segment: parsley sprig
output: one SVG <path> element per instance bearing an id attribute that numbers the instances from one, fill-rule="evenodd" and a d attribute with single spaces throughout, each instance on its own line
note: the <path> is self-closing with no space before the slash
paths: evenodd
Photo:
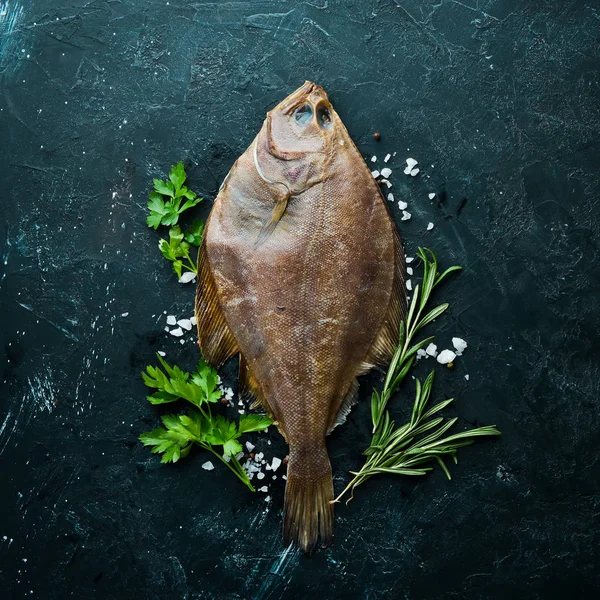
<path id="1" fill-rule="evenodd" d="M 462 268 L 458 266 L 449 267 L 440 275 L 436 258 L 432 250 L 419 248 L 417 255 L 422 261 L 424 271 L 422 287 L 415 287 L 407 318 L 401 325 L 398 346 L 388 369 L 382 392 L 373 391 L 371 402 L 371 414 L 373 425 L 373 437 L 369 446 L 364 453 L 368 458 L 359 472 L 350 472 L 354 477 L 333 502 L 339 502 L 347 492 L 352 492 L 348 502 L 353 498 L 355 488 L 376 474 L 391 473 L 401 475 L 424 475 L 433 469 L 428 464 L 436 462 L 450 480 L 450 473 L 443 459 L 448 457 L 457 462 L 456 452 L 459 448 L 472 444 L 477 437 L 501 435 L 495 426 L 480 427 L 443 437 L 456 422 L 457 418 L 447 419 L 436 415 L 449 405 L 454 399 L 447 399 L 426 410 L 431 394 L 434 377 L 433 370 L 422 384 L 417 378 L 414 402 L 410 421 L 398 428 L 387 410 L 387 404 L 406 376 L 416 359 L 417 351 L 433 341 L 433 335 L 412 345 L 415 335 L 424 327 L 446 311 L 448 304 L 442 304 L 423 314 L 433 290 L 449 274 Z"/>
<path id="2" fill-rule="evenodd" d="M 191 257 L 190 252 L 191 246 L 199 247 L 202 239 L 204 224 L 201 220 L 194 220 L 185 233 L 178 224 L 179 218 L 183 212 L 197 205 L 202 199 L 184 185 L 187 178 L 183 163 L 179 163 L 171 168 L 168 180 L 153 179 L 154 189 L 149 195 L 147 225 L 156 230 L 160 225 L 169 227 L 169 234 L 168 239 L 160 239 L 159 248 L 163 256 L 173 263 L 173 268 L 179 280 L 184 269 L 197 274 L 197 264 Z"/>
<path id="3" fill-rule="evenodd" d="M 157 356 L 161 366 L 148 366 L 142 376 L 147 387 L 157 390 L 147 398 L 150 403 L 157 405 L 172 403 L 182 399 L 187 401 L 195 407 L 185 414 L 167 414 L 162 417 L 163 426 L 141 435 L 140 439 L 144 445 L 151 447 L 153 453 L 162 454 L 161 463 L 176 462 L 181 458 L 186 457 L 194 444 L 212 453 L 232 471 L 251 491 L 255 491 L 237 456 L 243 449 L 239 440 L 244 433 L 265 430 L 273 421 L 265 415 L 253 414 L 242 414 L 237 423 L 229 420 L 222 415 L 213 413 L 211 406 L 220 401 L 223 395 L 222 391 L 218 388 L 218 377 L 216 371 L 201 359 L 193 373 L 186 372 L 175 366 L 169 365 L 159 354 Z"/>

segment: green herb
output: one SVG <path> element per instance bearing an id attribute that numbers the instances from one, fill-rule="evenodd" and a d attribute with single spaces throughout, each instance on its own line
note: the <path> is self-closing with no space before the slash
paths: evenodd
<path id="1" fill-rule="evenodd" d="M 173 263 L 173 268 L 178 277 L 181 278 L 183 268 L 197 274 L 197 265 L 190 255 L 191 246 L 197 247 L 201 244 L 204 222 L 195 219 L 185 233 L 178 224 L 180 215 L 185 211 L 195 206 L 202 200 L 191 190 L 184 186 L 187 177 L 182 161 L 171 168 L 168 181 L 153 179 L 154 189 L 149 195 L 147 223 L 149 227 L 156 229 L 160 226 L 170 226 L 168 239 L 160 239 L 159 248 L 163 256 Z"/>
<path id="2" fill-rule="evenodd" d="M 450 273 L 462 269 L 456 265 L 439 274 L 436 257 L 431 250 L 419 248 L 417 255 L 422 260 L 424 271 L 422 288 L 415 287 L 407 318 L 401 325 L 398 347 L 389 366 L 382 392 L 373 391 L 371 402 L 371 413 L 373 425 L 373 439 L 364 454 L 368 457 L 360 471 L 351 473 L 354 477 L 346 487 L 333 502 L 339 502 L 347 492 L 351 492 L 350 501 L 353 497 L 354 489 L 374 475 L 384 473 L 393 473 L 401 475 L 424 475 L 433 468 L 426 465 L 435 460 L 450 480 L 450 474 L 443 459 L 449 457 L 456 463 L 457 449 L 472 444 L 479 436 L 496 436 L 501 434 L 494 426 L 480 427 L 443 437 L 458 420 L 433 417 L 451 403 L 453 399 L 445 400 L 426 410 L 434 378 L 434 372 L 430 373 L 423 384 L 417 379 L 415 398 L 410 422 L 398 428 L 391 418 L 387 406 L 392 394 L 396 391 L 415 361 L 417 352 L 435 338 L 431 336 L 412 345 L 415 335 L 424 327 L 438 317 L 448 308 L 448 304 L 442 304 L 428 312 L 424 312 L 434 288 Z"/>
<path id="3" fill-rule="evenodd" d="M 176 462 L 181 458 L 187 456 L 191 448 L 195 444 L 211 452 L 229 468 L 251 491 L 255 490 L 237 457 L 238 453 L 242 451 L 242 446 L 239 440 L 244 433 L 265 430 L 273 421 L 265 415 L 251 414 L 241 415 L 237 423 L 229 420 L 222 415 L 212 413 L 211 404 L 217 403 L 222 397 L 222 393 L 218 386 L 218 377 L 216 371 L 201 359 L 193 373 L 186 372 L 175 366 L 169 365 L 161 356 L 157 354 L 161 367 L 148 366 L 142 376 L 147 387 L 157 390 L 147 397 L 152 404 L 162 404 L 171 403 L 183 399 L 194 405 L 195 409 L 190 410 L 187 414 L 169 414 L 162 417 L 163 426 L 141 435 L 140 439 L 143 444 L 152 448 L 152 452 L 162 454 L 161 463 Z M 222 451 L 215 450 L 220 446 Z"/>

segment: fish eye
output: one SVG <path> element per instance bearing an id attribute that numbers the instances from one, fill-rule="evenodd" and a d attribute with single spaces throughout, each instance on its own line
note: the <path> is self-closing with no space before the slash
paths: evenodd
<path id="1" fill-rule="evenodd" d="M 331 115 L 328 109 L 324 106 L 319 106 L 317 113 L 317 117 L 319 124 L 323 127 L 327 127 L 331 126 L 332 120 Z"/>
<path id="2" fill-rule="evenodd" d="M 308 104 L 304 104 L 296 109 L 294 113 L 295 121 L 301 125 L 305 125 L 309 123 L 312 117 L 312 107 Z"/>

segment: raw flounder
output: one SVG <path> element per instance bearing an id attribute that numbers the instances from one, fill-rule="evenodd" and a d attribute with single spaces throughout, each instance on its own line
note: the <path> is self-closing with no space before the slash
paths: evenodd
<path id="1" fill-rule="evenodd" d="M 245 153 L 238 158 L 222 185 L 207 222 L 200 252 L 196 309 L 201 351 L 206 360 L 217 366 L 236 353 L 240 354 L 240 390 L 251 394 L 274 419 L 290 447 L 284 514 L 284 537 L 309 553 L 320 539 L 325 544 L 331 541 L 333 526 L 333 484 L 325 437 L 335 425 L 344 420 L 357 395 L 357 376 L 390 359 L 405 310 L 403 250 L 397 231 L 378 186 L 323 89 L 308 81 L 269 112 L 261 130 Z"/>

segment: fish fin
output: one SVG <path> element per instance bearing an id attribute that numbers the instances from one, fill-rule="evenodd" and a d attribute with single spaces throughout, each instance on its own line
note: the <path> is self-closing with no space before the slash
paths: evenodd
<path id="1" fill-rule="evenodd" d="M 198 279 L 195 303 L 195 314 L 197 323 L 200 351 L 205 360 L 215 367 L 219 366 L 238 351 L 237 343 L 227 324 L 219 302 L 218 292 L 207 260 L 205 241 L 200 248 L 198 256 Z"/>
<path id="2" fill-rule="evenodd" d="M 249 410 L 262 409 L 275 421 L 272 411 L 265 398 L 259 383 L 252 373 L 248 364 L 244 356 L 240 353 L 239 369 L 238 392 L 240 398 L 246 401 L 252 400 Z M 284 438 L 287 439 L 283 431 L 282 432 Z"/>
<path id="3" fill-rule="evenodd" d="M 388 364 L 394 354 L 398 340 L 401 322 L 407 315 L 407 305 L 405 287 L 405 263 L 403 247 L 397 231 L 394 225 L 395 266 L 395 270 L 391 297 L 386 316 L 376 338 L 364 360 L 360 365 L 357 375 L 362 375 L 374 367 Z"/>
<path id="4" fill-rule="evenodd" d="M 329 545 L 333 535 L 333 484 L 331 467 L 324 440 L 317 446 L 304 445 L 298 448 L 291 446 L 290 451 L 285 492 L 283 536 L 285 544 L 292 542 L 307 554 L 312 552 L 320 539 L 322 545 Z"/>
<path id="5" fill-rule="evenodd" d="M 331 433 L 334 428 L 346 421 L 347 417 L 350 412 L 353 405 L 357 403 L 358 397 L 359 383 L 355 378 L 351 384 L 349 391 L 343 399 L 334 421 L 332 425 L 328 429 L 327 434 Z"/>
<path id="6" fill-rule="evenodd" d="M 271 214 L 269 221 L 263 226 L 255 243 L 255 247 L 262 245 L 271 235 L 284 214 L 288 204 L 289 194 L 286 195 L 286 196 L 278 200 Z"/>

